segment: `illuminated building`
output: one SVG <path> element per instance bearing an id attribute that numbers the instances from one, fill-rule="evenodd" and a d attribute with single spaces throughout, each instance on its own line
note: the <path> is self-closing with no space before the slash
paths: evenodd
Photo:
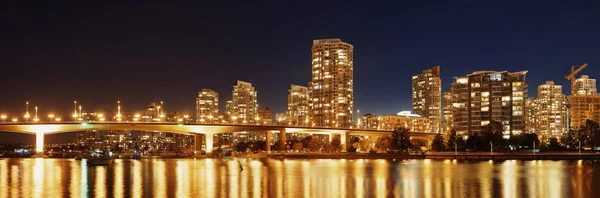
<path id="1" fill-rule="evenodd" d="M 535 98 L 531 97 L 530 97 L 525 100 L 525 132 L 528 133 L 536 133 L 537 127 L 536 129 L 537 119 L 536 121 L 537 115 L 535 114 L 539 111 L 539 107 L 537 105 Z"/>
<path id="2" fill-rule="evenodd" d="M 164 121 L 165 116 L 164 111 L 164 105 L 163 101 L 154 101 L 147 105 L 146 107 L 141 118 L 142 123 L 143 122 L 159 122 Z"/>
<path id="3" fill-rule="evenodd" d="M 196 122 L 215 122 L 218 118 L 218 111 L 219 111 L 218 107 L 219 97 L 218 93 L 210 89 L 203 89 L 198 93 L 198 97 L 196 99 Z"/>
<path id="4" fill-rule="evenodd" d="M 486 125 L 493 121 L 500 122 L 503 126 L 503 132 L 505 138 L 523 133 L 525 129 L 524 117 L 525 105 L 525 99 L 527 96 L 527 85 L 525 81 L 525 76 L 528 71 L 515 72 L 513 73 L 505 71 L 478 71 L 466 76 L 456 77 L 452 85 L 451 91 L 453 96 L 453 116 L 455 128 L 458 134 L 465 135 L 471 135 L 477 133 L 481 133 Z"/>
<path id="5" fill-rule="evenodd" d="M 443 95 L 443 130 L 446 131 L 450 130 L 454 128 L 452 112 L 452 99 L 453 97 L 451 92 L 444 92 Z"/>
<path id="6" fill-rule="evenodd" d="M 552 137 L 559 137 L 568 130 L 568 113 L 566 97 L 562 92 L 562 85 L 555 85 L 553 81 L 547 81 L 545 84 L 538 86 L 538 98 L 536 99 L 530 98 L 526 100 L 526 115 L 525 113 L 526 132 L 536 133 L 541 137 L 545 139 Z"/>
<path id="7" fill-rule="evenodd" d="M 373 129 L 377 129 L 378 124 L 378 120 L 376 116 L 372 113 L 367 113 L 363 115 L 361 119 L 362 119 L 361 122 L 363 126 L 360 128 Z"/>
<path id="8" fill-rule="evenodd" d="M 576 79 L 575 82 L 575 87 L 574 94 L 576 95 L 580 95 L 593 96 L 597 95 L 596 81 L 595 79 L 591 79 L 586 75 L 582 75 L 581 77 Z"/>
<path id="9" fill-rule="evenodd" d="M 330 39 L 314 40 L 312 48 L 312 79 L 309 83 L 309 99 L 310 117 L 316 126 L 331 127 L 349 127 L 352 125 L 353 113 L 353 46 L 336 38 L 337 39 Z"/>
<path id="10" fill-rule="evenodd" d="M 287 120 L 290 125 L 310 125 L 308 116 L 309 112 L 309 101 L 308 88 L 306 87 L 292 84 L 289 91 L 288 100 L 288 107 L 286 113 Z"/>
<path id="11" fill-rule="evenodd" d="M 251 124 L 256 122 L 255 118 L 257 117 L 258 106 L 257 99 L 257 92 L 251 83 L 246 82 L 237 80 L 237 85 L 233 87 L 232 96 L 232 100 L 228 101 L 226 105 L 226 110 L 230 117 L 232 123 L 236 123 Z"/>
<path id="12" fill-rule="evenodd" d="M 419 115 L 413 114 L 409 111 L 401 111 L 397 115 L 393 115 L 377 116 L 377 130 L 381 130 L 392 131 L 398 128 L 407 128 L 411 132 L 431 132 L 431 124 L 430 120 Z"/>
<path id="13" fill-rule="evenodd" d="M 286 119 L 286 115 L 283 113 L 276 113 L 275 115 L 276 121 L 278 125 L 287 125 Z"/>
<path id="14" fill-rule="evenodd" d="M 431 131 L 426 132 L 434 132 L 439 133 L 440 131 L 442 116 L 441 86 L 440 71 L 440 66 L 436 66 L 429 69 L 425 70 L 420 74 L 412 76 L 412 109 L 413 113 L 420 115 L 426 118 L 431 120 Z"/>
<path id="15" fill-rule="evenodd" d="M 272 124 L 273 120 L 272 120 L 273 118 L 271 110 L 267 107 L 263 110 L 259 110 L 258 113 L 258 122 L 261 124 Z"/>

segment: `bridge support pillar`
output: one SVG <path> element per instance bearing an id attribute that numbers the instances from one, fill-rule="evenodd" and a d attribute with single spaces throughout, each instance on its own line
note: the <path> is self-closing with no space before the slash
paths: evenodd
<path id="1" fill-rule="evenodd" d="M 203 143 L 202 139 L 203 141 L 203 135 L 199 134 L 195 134 L 194 136 L 195 138 L 195 142 L 194 140 L 195 146 L 195 150 L 194 148 L 195 154 L 199 154 L 202 150 Z"/>
<path id="2" fill-rule="evenodd" d="M 44 132 L 36 132 L 36 153 L 41 154 L 43 154 L 44 150 Z"/>
<path id="3" fill-rule="evenodd" d="M 348 132 L 343 132 L 345 133 L 340 133 L 340 141 L 342 144 L 342 152 L 347 152 L 347 148 L 348 148 L 347 146 L 349 141 L 348 140 L 350 136 L 350 133 Z"/>
<path id="4" fill-rule="evenodd" d="M 266 152 L 269 153 L 271 152 L 271 140 L 272 132 L 269 130 L 267 130 L 266 133 L 266 142 L 265 140 L 266 148 Z"/>
<path id="5" fill-rule="evenodd" d="M 205 136 L 206 151 L 207 153 L 208 154 L 213 152 L 213 140 L 214 134 L 210 133 L 206 133 Z"/>
<path id="6" fill-rule="evenodd" d="M 280 134 L 280 151 L 283 152 L 287 150 L 286 147 L 286 129 L 284 128 L 279 130 Z"/>

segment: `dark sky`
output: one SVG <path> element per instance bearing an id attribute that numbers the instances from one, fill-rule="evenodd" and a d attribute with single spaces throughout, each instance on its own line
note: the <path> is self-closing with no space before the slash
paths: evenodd
<path id="1" fill-rule="evenodd" d="M 568 81 L 563 78 L 570 70 L 570 65 L 587 62 L 590 66 L 581 72 L 600 79 L 600 2 L 595 0 L 462 1 L 458 4 L 446 1 L 250 1 L 239 3 L 232 1 L 200 1 L 181 3 L 138 4 L 134 3 L 100 4 L 55 4 L 48 2 L 29 4 L 25 1 L 16 1 L 0 6 L 0 113 L 23 114 L 25 100 L 39 106 L 43 116 L 50 112 L 71 113 L 73 100 L 77 100 L 87 110 L 114 112 L 116 100 L 122 100 L 124 111 L 139 111 L 154 98 L 165 100 L 166 110 L 192 114 L 197 91 L 205 87 L 219 91 L 222 111 L 237 79 L 251 82 L 258 91 L 259 108 L 270 107 L 274 113 L 286 111 L 287 95 L 290 84 L 306 85 L 310 78 L 312 39 L 338 37 L 354 46 L 355 106 L 363 112 L 381 114 L 394 113 L 411 108 L 411 76 L 434 65 L 441 65 L 443 91 L 448 91 L 454 76 L 466 75 L 476 70 L 505 70 L 512 71 L 529 70 L 527 77 L 530 96 L 536 96 L 537 86 L 548 80 L 564 85 L 563 93 L 569 92 Z"/>

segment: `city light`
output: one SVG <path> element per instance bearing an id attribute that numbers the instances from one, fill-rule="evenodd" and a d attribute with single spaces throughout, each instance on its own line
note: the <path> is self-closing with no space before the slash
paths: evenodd
<path id="1" fill-rule="evenodd" d="M 6 118 L 7 118 L 7 115 L 1 115 L 0 118 L 1 118 L 3 123 L 4 123 Z"/>
<path id="2" fill-rule="evenodd" d="M 56 123 L 57 122 L 60 122 L 61 120 L 61 118 L 55 118 Z"/>
<path id="3" fill-rule="evenodd" d="M 12 122 L 17 122 L 19 120 L 16 118 L 14 118 L 13 117 Z"/>

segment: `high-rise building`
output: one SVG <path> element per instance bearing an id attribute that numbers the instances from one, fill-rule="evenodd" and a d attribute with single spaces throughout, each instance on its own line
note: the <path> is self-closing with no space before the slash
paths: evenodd
<path id="1" fill-rule="evenodd" d="M 442 130 L 444 131 L 448 131 L 454 128 L 454 125 L 452 113 L 453 108 L 452 107 L 453 103 L 452 102 L 453 96 L 451 92 L 444 92 L 443 95 L 443 126 Z"/>
<path id="2" fill-rule="evenodd" d="M 537 128 L 536 125 L 538 121 L 537 120 L 537 113 L 539 110 L 539 108 L 536 102 L 536 98 L 530 97 L 525 100 L 525 132 L 528 133 L 536 133 Z"/>
<path id="3" fill-rule="evenodd" d="M 525 76 L 528 71 L 515 72 L 513 73 L 505 71 L 478 71 L 466 76 L 456 77 L 451 90 L 453 96 L 453 115 L 455 128 L 458 134 L 469 135 L 482 132 L 485 126 L 492 121 L 500 122 L 503 126 L 504 137 L 507 138 L 511 135 L 517 135 L 522 133 L 525 129 L 524 117 L 525 105 L 525 98 L 527 98 L 527 85 L 525 81 Z"/>
<path id="4" fill-rule="evenodd" d="M 260 120 L 256 120 L 261 124 L 272 124 L 273 120 L 272 120 L 273 118 L 271 110 L 267 107 L 265 109 L 261 110 L 258 111 L 258 119 Z"/>
<path id="5" fill-rule="evenodd" d="M 600 96 L 596 95 L 587 96 L 583 95 L 577 95 L 573 96 L 567 96 L 570 103 L 570 107 L 569 107 L 571 119 L 571 128 L 574 130 L 578 130 L 585 125 L 586 120 L 591 120 L 596 122 L 600 122 L 600 106 Z"/>
<path id="6" fill-rule="evenodd" d="M 420 74 L 412 76 L 412 112 L 431 120 L 431 131 L 425 131 L 428 132 L 440 132 L 442 117 L 442 99 L 440 71 L 440 66 L 436 66 L 429 69 L 425 70 Z"/>
<path id="7" fill-rule="evenodd" d="M 559 137 L 568 130 L 568 111 L 566 98 L 562 91 L 562 85 L 555 85 L 553 81 L 547 81 L 545 84 L 538 86 L 538 97 L 535 101 L 535 105 L 533 107 L 535 118 L 535 132 L 543 138 L 555 137 Z"/>
<path id="8" fill-rule="evenodd" d="M 196 99 L 196 121 L 201 122 L 214 122 L 218 120 L 218 93 L 210 89 L 203 89 L 198 93 L 198 97 Z"/>
<path id="9" fill-rule="evenodd" d="M 588 75 L 582 75 L 581 77 L 576 79 L 575 82 L 575 89 L 574 94 L 577 95 L 583 95 L 592 96 L 597 95 L 596 80 L 597 79 L 590 79 Z"/>
<path id="10" fill-rule="evenodd" d="M 292 84 L 289 91 L 288 100 L 288 107 L 286 113 L 286 119 L 290 125 L 308 125 L 309 119 L 308 114 L 309 116 L 309 92 L 307 87 Z"/>
<path id="11" fill-rule="evenodd" d="M 328 39 L 314 40 L 312 48 L 312 79 L 309 83 L 309 98 L 310 116 L 313 124 L 317 126 L 332 127 L 342 127 L 344 128 L 352 126 L 353 112 L 353 46 L 348 43 L 342 42 L 341 39 L 336 38 L 334 39 Z"/>
<path id="12" fill-rule="evenodd" d="M 227 101 L 226 109 L 231 118 L 231 123 L 236 123 L 251 124 L 256 122 L 258 108 L 257 97 L 257 92 L 251 83 L 246 82 L 237 80 L 237 85 L 233 87 L 232 96 L 232 100 Z"/>

